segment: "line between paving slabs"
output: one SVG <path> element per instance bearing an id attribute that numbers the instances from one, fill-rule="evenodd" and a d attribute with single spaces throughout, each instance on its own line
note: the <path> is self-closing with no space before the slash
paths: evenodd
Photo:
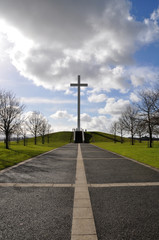
<path id="1" fill-rule="evenodd" d="M 71 240 L 98 240 L 97 237 L 96 231 L 93 214 L 90 199 L 86 177 L 83 160 L 81 150 L 80 144 L 78 144 L 78 153 L 77 157 L 76 174 L 75 188 L 74 199 L 73 213 L 72 228 Z"/>
<path id="2" fill-rule="evenodd" d="M 0 183 L 0 187 L 25 187 L 23 188 L 32 187 L 48 187 L 52 188 L 69 187 L 75 187 L 75 184 L 69 184 L 57 183 L 59 184 L 53 183 L 10 183 L 6 182 L 8 183 Z M 141 182 L 139 183 L 112 183 L 94 184 L 88 184 L 84 185 L 87 187 L 91 187 L 96 188 L 94 187 L 100 188 L 105 187 L 103 188 L 116 187 L 128 187 L 133 186 L 137 187 L 154 186 L 159 186 L 159 182 Z M 84 189 L 85 188 L 81 189 L 84 190 Z M 81 194 L 82 196 L 82 193 Z"/>

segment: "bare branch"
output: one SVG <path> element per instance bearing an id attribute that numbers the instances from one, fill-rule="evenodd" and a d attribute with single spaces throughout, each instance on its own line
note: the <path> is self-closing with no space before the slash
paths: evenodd
<path id="1" fill-rule="evenodd" d="M 24 109 L 24 105 L 21 104 L 18 100 L 13 93 L 1 90 L 0 93 L 0 132 L 4 134 L 6 139 L 5 140 L 7 150 L 9 147 L 9 139 L 11 135 L 11 134 L 15 133 L 15 132 L 18 127 L 22 123 L 22 119 L 21 116 Z"/>

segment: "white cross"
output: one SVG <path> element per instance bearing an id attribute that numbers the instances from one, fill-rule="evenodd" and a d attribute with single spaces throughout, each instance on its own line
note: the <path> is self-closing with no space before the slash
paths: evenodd
<path id="1" fill-rule="evenodd" d="M 75 83 L 71 83 L 70 86 L 73 87 L 78 87 L 78 104 L 77 105 L 78 111 L 77 126 L 77 130 L 80 131 L 80 87 L 83 87 L 81 86 L 86 87 L 89 85 L 85 83 L 80 83 L 80 75 L 78 75 L 78 83 L 77 84 Z"/>

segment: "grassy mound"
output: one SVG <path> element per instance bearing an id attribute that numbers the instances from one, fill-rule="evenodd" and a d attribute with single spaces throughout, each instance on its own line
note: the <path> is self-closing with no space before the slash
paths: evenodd
<path id="1" fill-rule="evenodd" d="M 114 142 L 114 136 L 111 134 L 100 132 L 86 132 L 85 135 L 86 141 L 87 143 L 100 142 Z M 119 136 L 116 136 L 116 141 L 118 142 L 122 141 L 121 140 Z M 123 138 L 123 140 L 127 142 L 128 141 L 130 141 L 127 138 Z"/>

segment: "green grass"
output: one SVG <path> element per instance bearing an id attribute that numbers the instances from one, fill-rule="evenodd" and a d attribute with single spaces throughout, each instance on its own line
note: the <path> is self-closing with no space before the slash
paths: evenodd
<path id="1" fill-rule="evenodd" d="M 23 146 L 23 141 L 19 141 L 19 143 L 13 142 L 10 143 L 10 148 L 9 150 L 5 149 L 4 143 L 0 143 L 0 170 L 1 170 L 7 167 L 12 166 L 27 159 L 28 159 L 43 153 L 59 147 L 64 145 L 72 141 L 72 133 L 70 132 L 60 132 L 56 133 L 50 134 L 49 143 L 47 143 L 47 135 L 45 138 L 45 144 L 41 144 L 41 137 L 37 137 L 37 145 L 34 145 L 34 138 L 28 139 L 27 142 L 26 146 Z"/>
<path id="2" fill-rule="evenodd" d="M 114 140 L 114 136 L 111 134 L 100 132 L 87 132 L 86 135 L 87 142 L 93 143 L 94 142 L 113 142 Z M 116 139 L 119 143 L 120 141 L 121 140 L 119 136 L 116 136 Z M 125 138 L 122 139 L 126 142 L 130 140 L 126 138 Z"/>
<path id="3" fill-rule="evenodd" d="M 154 148 L 149 148 L 148 145 L 148 143 L 146 142 L 139 143 L 137 140 L 135 143 L 135 145 L 131 145 L 130 142 L 126 142 L 123 144 L 119 143 L 114 143 L 112 141 L 108 142 L 99 142 L 91 143 L 97 146 L 119 154 L 136 160 L 140 162 L 151 166 L 157 168 L 159 168 L 159 142 L 154 142 L 153 147 Z"/>

